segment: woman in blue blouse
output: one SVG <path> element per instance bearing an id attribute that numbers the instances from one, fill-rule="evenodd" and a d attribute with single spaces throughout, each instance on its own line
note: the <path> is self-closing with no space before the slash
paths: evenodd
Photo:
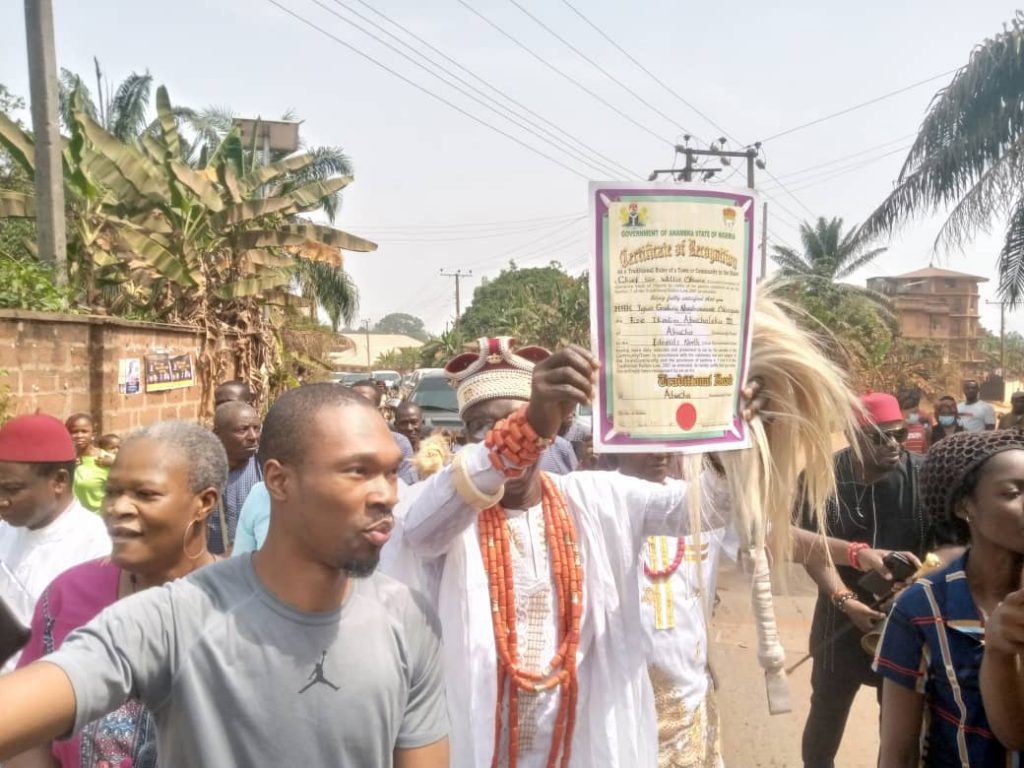
<path id="1" fill-rule="evenodd" d="M 1024 556 L 1024 434 L 1009 430 L 954 434 L 931 447 L 920 475 L 923 503 L 937 526 L 951 539 L 969 541 L 968 551 L 944 568 L 918 580 L 898 597 L 885 625 L 874 667 L 883 677 L 880 768 L 908 768 L 912 766 L 970 768 L 1017 765 L 1021 756 L 1008 752 L 993 733 L 984 709 L 979 683 L 987 616 L 1019 585 Z"/>

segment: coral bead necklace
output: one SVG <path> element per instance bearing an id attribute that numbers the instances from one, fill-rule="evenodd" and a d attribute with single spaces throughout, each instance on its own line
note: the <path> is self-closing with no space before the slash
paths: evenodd
<path id="1" fill-rule="evenodd" d="M 497 768 L 499 762 L 505 694 L 508 690 L 508 768 L 516 768 L 519 743 L 518 692 L 536 693 L 557 688 L 560 696 L 553 737 L 547 764 L 548 768 L 569 766 L 578 690 L 576 663 L 582 607 L 582 565 L 577 545 L 576 529 L 564 498 L 552 480 L 545 473 L 540 473 L 544 524 L 557 600 L 558 612 L 556 617 L 557 645 L 555 654 L 543 670 L 522 669 L 518 662 L 515 589 L 513 578 L 513 564 L 505 513 L 501 506 L 494 506 L 481 513 L 478 526 L 481 552 L 488 577 L 493 628 L 497 653 L 498 677 L 495 723 L 495 744 L 491 768 Z"/>

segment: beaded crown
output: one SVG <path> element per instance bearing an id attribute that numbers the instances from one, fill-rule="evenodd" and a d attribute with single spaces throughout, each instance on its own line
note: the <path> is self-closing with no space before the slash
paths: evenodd
<path id="1" fill-rule="evenodd" d="M 961 487 L 966 476 L 994 455 L 1007 450 L 1024 449 L 1024 433 L 1017 430 L 999 430 L 997 431 L 967 432 L 957 433 L 944 438 L 930 448 L 920 472 L 920 480 L 923 506 L 925 511 L 933 520 L 944 519 L 953 512 L 949 507 L 957 490 Z"/>
<path id="2" fill-rule="evenodd" d="M 534 365 L 550 356 L 548 350 L 538 346 L 528 346 L 513 351 L 514 339 L 510 337 L 483 337 L 478 340 L 478 351 L 464 353 L 452 359 L 444 369 L 452 386 L 456 388 L 460 415 L 470 406 L 486 400 L 504 398 L 529 401 Z"/>

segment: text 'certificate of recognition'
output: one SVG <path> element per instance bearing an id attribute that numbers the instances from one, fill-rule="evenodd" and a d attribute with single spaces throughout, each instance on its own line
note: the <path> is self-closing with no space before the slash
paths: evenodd
<path id="1" fill-rule="evenodd" d="M 602 364 L 594 417 L 595 452 L 706 452 L 748 447 L 749 431 L 740 414 L 740 392 L 747 379 L 752 323 L 756 198 L 751 190 L 693 185 L 632 183 L 591 183 L 590 194 L 596 241 L 596 259 L 591 272 L 591 315 L 594 346 Z"/>

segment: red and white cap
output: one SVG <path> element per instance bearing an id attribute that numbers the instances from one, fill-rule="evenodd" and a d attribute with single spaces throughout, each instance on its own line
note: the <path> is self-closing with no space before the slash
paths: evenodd
<path id="1" fill-rule="evenodd" d="M 516 399 L 528 401 L 530 397 L 534 365 L 550 356 L 550 351 L 538 346 L 528 346 L 512 351 L 513 337 L 483 337 L 477 340 L 479 352 L 466 352 L 452 359 L 445 368 L 446 374 L 457 391 L 460 415 L 469 407 L 480 402 L 493 399 Z"/>

